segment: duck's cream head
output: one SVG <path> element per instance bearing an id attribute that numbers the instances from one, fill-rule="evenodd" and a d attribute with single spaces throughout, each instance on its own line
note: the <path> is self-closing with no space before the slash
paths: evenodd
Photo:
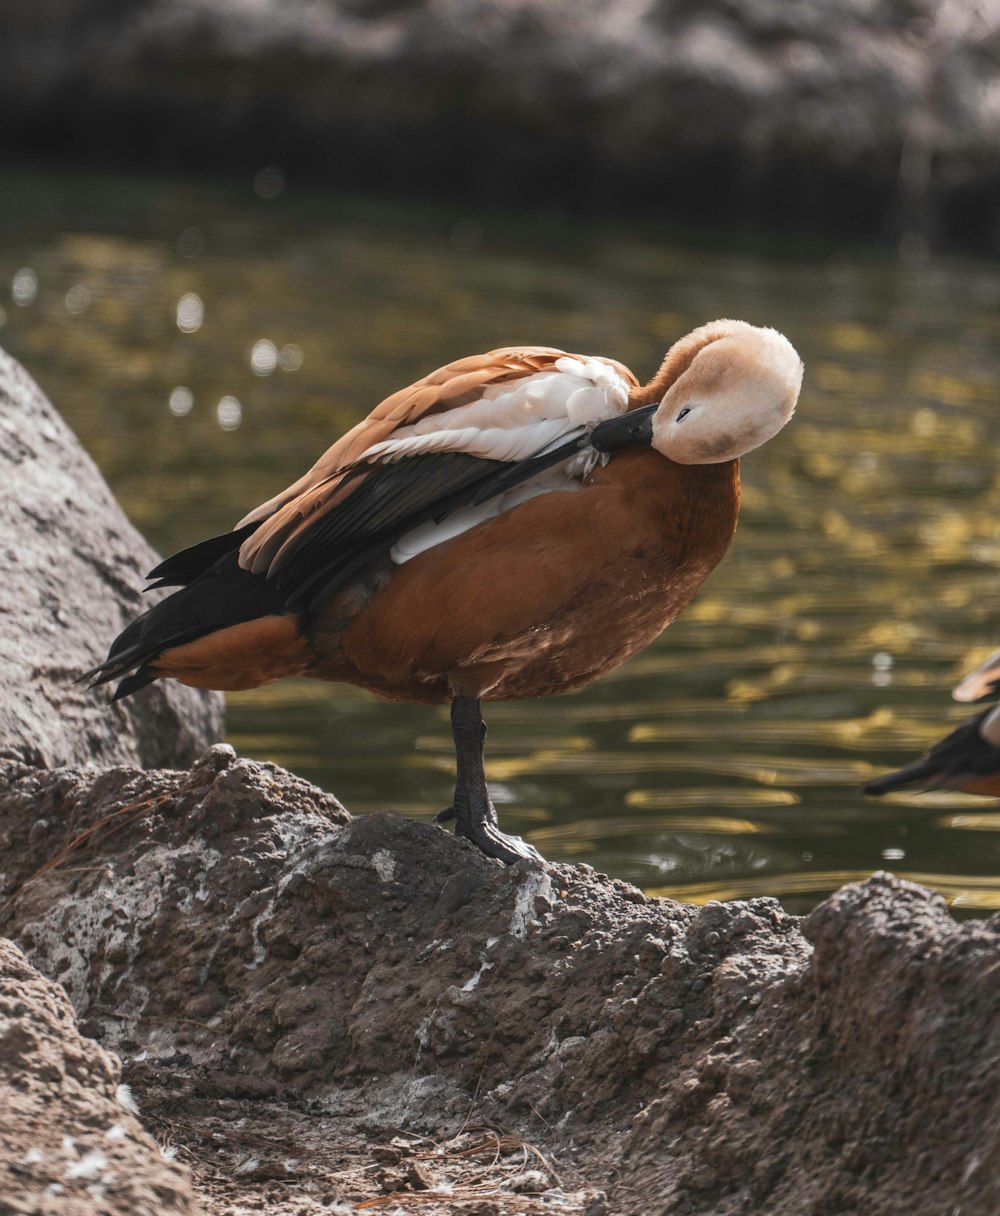
<path id="1" fill-rule="evenodd" d="M 667 458 L 682 464 L 711 464 L 736 459 L 771 439 L 790 420 L 795 408 L 803 377 L 803 364 L 792 344 L 778 331 L 732 320 L 720 320 L 695 330 L 671 347 L 657 376 L 640 392 L 646 401 L 660 401 L 652 418 L 652 446 Z"/>

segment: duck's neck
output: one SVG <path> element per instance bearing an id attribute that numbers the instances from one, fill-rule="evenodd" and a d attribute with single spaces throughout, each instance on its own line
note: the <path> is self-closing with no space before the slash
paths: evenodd
<path id="1" fill-rule="evenodd" d="M 668 351 L 658 371 L 646 385 L 634 389 L 630 395 L 629 410 L 660 402 L 668 390 L 688 369 L 699 352 L 710 343 L 727 336 L 731 331 L 732 323 L 720 321 L 703 325 L 675 343 Z"/>
<path id="2" fill-rule="evenodd" d="M 728 548 L 736 528 L 740 499 L 739 460 L 732 460 L 716 464 L 684 465 L 673 462 L 651 449 L 617 455 L 600 474 L 601 479 L 627 488 L 637 506 L 657 517 L 657 530 L 672 563 L 696 567 L 706 573 L 717 564 Z"/>

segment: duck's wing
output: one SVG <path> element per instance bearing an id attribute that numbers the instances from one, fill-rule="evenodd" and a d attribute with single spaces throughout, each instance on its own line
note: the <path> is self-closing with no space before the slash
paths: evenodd
<path id="1" fill-rule="evenodd" d="M 590 359 L 547 347 L 511 347 L 460 359 L 446 365 L 384 399 L 370 414 L 333 444 L 305 474 L 294 483 L 246 515 L 236 527 L 264 520 L 283 506 L 350 466 L 372 447 L 386 439 L 399 429 L 412 425 L 426 417 L 478 402 L 485 396 L 510 383 L 541 372 L 552 371 L 559 359 L 570 358 L 584 365 L 597 362 L 611 369 L 624 380 L 630 391 L 638 384 L 628 367 L 609 359 Z"/>
<path id="2" fill-rule="evenodd" d="M 1000 649 L 992 654 L 972 672 L 965 676 L 952 692 L 953 699 L 962 702 L 974 702 L 994 693 L 1000 688 Z"/>
<path id="3" fill-rule="evenodd" d="M 387 551 L 398 538 L 418 527 L 501 494 L 550 466 L 574 456 L 573 442 L 594 424 L 625 413 L 635 380 L 630 371 L 614 361 L 570 355 L 548 348 L 507 348 L 453 363 L 388 398 L 330 449 L 303 478 L 240 522 L 237 532 L 247 529 L 240 550 L 240 565 L 287 588 L 291 602 L 312 601 L 370 558 L 376 548 Z"/>
<path id="4" fill-rule="evenodd" d="M 997 796 L 1000 792 L 1000 706 L 991 706 L 967 721 L 932 746 L 926 754 L 902 768 L 876 778 L 864 785 L 864 792 L 878 796 L 909 785 L 919 785 L 925 788 L 947 787 L 985 796 Z"/>

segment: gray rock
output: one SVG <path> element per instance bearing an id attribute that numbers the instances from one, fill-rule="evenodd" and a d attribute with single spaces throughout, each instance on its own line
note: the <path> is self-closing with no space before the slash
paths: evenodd
<path id="1" fill-rule="evenodd" d="M 229 748 L 215 747 L 189 773 L 57 771 L 10 765 L 0 779 L 3 928 L 42 971 L 64 983 L 88 1031 L 132 1060 L 127 1073 L 151 1113 L 180 1110 L 198 1128 L 234 1123 L 297 1159 L 310 1143 L 370 1145 L 406 1129 L 440 1141 L 476 1122 L 503 1127 L 557 1161 L 559 1175 L 591 1189 L 581 1211 L 604 1189 L 614 1213 L 799 1216 L 802 1212 L 990 1216 L 1000 1210 L 1000 1087 L 1000 918 L 956 925 L 939 896 L 883 874 L 839 892 L 802 922 L 769 898 L 698 908 L 650 898 L 585 866 L 499 865 L 439 828 L 386 813 L 352 820 L 333 798 L 274 766 L 239 760 Z M 407 1172 L 400 1165 L 382 1179 L 391 1190 Z"/>
<path id="2" fill-rule="evenodd" d="M 223 698 L 174 685 L 155 685 L 119 705 L 110 706 L 108 690 L 91 691 L 75 680 L 104 657 L 115 634 L 147 605 L 140 594 L 145 574 L 159 559 L 126 518 L 96 468 L 63 421 L 19 363 L 0 350 L 0 653 L 0 754 L 48 767 L 72 764 L 136 764 L 144 766 L 184 766 L 222 736 Z"/>
<path id="3" fill-rule="evenodd" d="M 39 975 L 12 943 L 0 938 L 0 1210 L 8 1216 L 165 1216 L 169 1213 L 196 1216 L 189 1171 L 167 1159 L 136 1119 L 134 1099 L 120 1083 L 120 1062 L 77 1030 L 71 1005 L 60 987 Z"/>

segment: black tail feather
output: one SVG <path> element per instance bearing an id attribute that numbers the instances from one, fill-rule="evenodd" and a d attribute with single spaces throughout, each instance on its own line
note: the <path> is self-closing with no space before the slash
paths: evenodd
<path id="1" fill-rule="evenodd" d="M 216 564 L 219 559 L 239 548 L 247 537 L 261 525 L 259 520 L 230 532 L 212 537 L 188 547 L 160 562 L 146 577 L 151 580 L 157 580 L 146 590 L 167 586 L 183 586 L 189 584 Z"/>
<path id="2" fill-rule="evenodd" d="M 144 664 L 135 672 L 120 681 L 112 697 L 112 702 L 116 702 L 128 696 L 153 682 L 156 677 L 149 670 L 148 665 Z"/>
<path id="3" fill-rule="evenodd" d="M 120 678 L 113 700 L 124 698 L 158 678 L 151 666 L 162 652 L 220 630 L 264 616 L 287 613 L 287 596 L 261 575 L 256 575 L 239 568 L 236 542 L 191 582 L 161 600 L 125 628 L 112 644 L 107 659 L 80 678 L 90 680 L 92 688 Z M 177 576 L 183 565 L 171 566 L 170 559 L 160 567 L 169 567 L 168 577 Z M 194 565 L 193 559 L 187 558 L 190 568 Z M 202 557 L 210 551 L 202 548 Z"/>
<path id="4" fill-rule="evenodd" d="M 78 678 L 78 682 L 89 681 L 91 688 L 108 682 L 128 670 L 141 660 L 142 648 L 141 636 L 149 614 L 148 610 L 129 624 L 113 641 L 107 657 L 103 662 L 85 672 Z"/>
<path id="5" fill-rule="evenodd" d="M 940 775 L 941 763 L 927 755 L 908 765 L 872 780 L 863 786 L 863 793 L 877 797 L 895 789 L 919 782 L 932 782 L 935 777 Z"/>

